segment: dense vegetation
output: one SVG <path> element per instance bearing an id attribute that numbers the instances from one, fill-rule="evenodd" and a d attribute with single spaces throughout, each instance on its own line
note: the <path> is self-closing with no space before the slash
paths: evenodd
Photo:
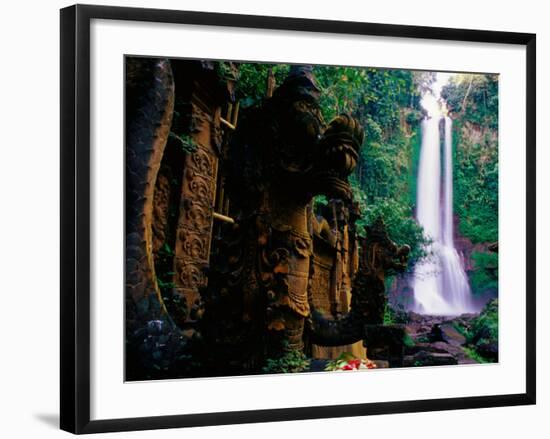
<path id="1" fill-rule="evenodd" d="M 498 299 L 493 299 L 484 307 L 479 316 L 474 319 L 465 326 L 461 325 L 457 326 L 458 330 L 466 336 L 466 351 L 468 355 L 479 362 L 494 362 L 498 361 Z"/>
<path id="2" fill-rule="evenodd" d="M 454 208 L 460 219 L 460 230 L 463 235 L 468 237 L 475 243 L 497 241 L 498 237 L 498 155 L 497 140 L 498 118 L 498 77 L 489 75 L 457 75 L 442 91 L 442 96 L 446 100 L 455 121 L 455 204 Z"/>
<path id="3" fill-rule="evenodd" d="M 462 235 L 468 238 L 475 244 L 484 244 L 498 241 L 498 75 L 456 75 L 442 91 L 442 96 L 446 101 L 454 121 L 454 147 L 455 153 L 454 180 L 454 210 L 459 220 L 459 230 Z M 474 269 L 470 274 L 471 285 L 474 293 L 481 294 L 491 290 L 496 291 L 498 284 L 498 255 L 484 251 L 475 251 L 471 257 Z"/>

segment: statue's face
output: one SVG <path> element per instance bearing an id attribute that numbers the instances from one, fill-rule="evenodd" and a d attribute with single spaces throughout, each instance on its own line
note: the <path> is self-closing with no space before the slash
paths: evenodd
<path id="1" fill-rule="evenodd" d="M 348 177 L 356 167 L 358 157 L 358 153 L 350 143 L 340 142 L 336 144 L 330 145 L 322 152 L 326 157 L 326 161 L 335 175 L 342 179 L 347 181 Z"/>
<path id="2" fill-rule="evenodd" d="M 338 198 L 351 199 L 351 188 L 348 182 L 348 178 L 355 168 L 358 160 L 360 146 L 363 141 L 363 129 L 355 119 L 348 115 L 340 115 L 331 122 L 325 131 L 319 143 L 318 159 L 316 169 L 321 192 L 332 197 Z"/>
<path id="3" fill-rule="evenodd" d="M 318 177 L 320 184 L 320 190 L 327 195 L 336 198 L 351 199 L 351 189 L 348 178 L 357 165 L 358 153 L 351 143 L 337 142 L 339 143 L 332 143 L 322 144 L 319 152 L 320 158 L 317 169 Z"/>
<path id="4" fill-rule="evenodd" d="M 277 156 L 279 169 L 284 172 L 285 184 L 291 185 L 293 192 L 299 192 L 301 188 L 316 194 L 323 194 L 331 198 L 351 200 L 351 187 L 348 181 L 348 177 L 356 167 L 358 155 L 352 144 L 341 142 L 331 145 L 322 143 L 304 142 L 296 144 L 286 150 L 281 150 Z"/>
<path id="5" fill-rule="evenodd" d="M 293 176 L 301 177 L 309 173 L 314 164 L 317 146 L 322 132 L 324 123 L 321 116 L 320 111 L 316 105 L 307 101 L 296 101 L 288 108 L 284 118 L 279 121 L 279 128 L 283 137 L 283 141 L 278 145 L 274 155 L 280 167 L 288 178 L 293 178 Z"/>

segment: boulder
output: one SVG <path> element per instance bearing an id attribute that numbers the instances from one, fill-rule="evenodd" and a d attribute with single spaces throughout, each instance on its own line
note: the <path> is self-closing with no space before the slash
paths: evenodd
<path id="1" fill-rule="evenodd" d="M 460 346 L 466 343 L 466 339 L 464 335 L 459 332 L 454 326 L 453 324 L 442 324 L 440 328 L 443 334 L 443 338 L 447 343 L 452 344 L 456 346 Z"/>
<path id="2" fill-rule="evenodd" d="M 489 360 L 493 361 L 498 362 L 498 343 L 494 340 L 491 341 L 483 339 L 476 344 L 476 350 L 480 355 Z"/>
<path id="3" fill-rule="evenodd" d="M 445 334 L 442 329 L 440 324 L 434 324 L 431 329 L 430 333 L 428 334 L 428 338 L 430 342 L 447 342 L 447 340 Z"/>
<path id="4" fill-rule="evenodd" d="M 414 355 L 422 351 L 432 353 L 448 353 L 447 345 L 443 342 L 436 342 L 432 343 L 416 343 L 414 346 L 408 347 L 405 349 L 407 355 Z"/>
<path id="5" fill-rule="evenodd" d="M 457 365 L 458 361 L 456 357 L 449 353 L 443 353 L 423 351 L 419 351 L 414 355 L 405 357 L 404 362 L 404 367 L 417 366 L 415 367 L 424 366 L 434 366 L 453 365 Z"/>

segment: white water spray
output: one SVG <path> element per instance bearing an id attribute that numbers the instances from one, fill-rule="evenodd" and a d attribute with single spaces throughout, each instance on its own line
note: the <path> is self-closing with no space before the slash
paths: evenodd
<path id="1" fill-rule="evenodd" d="M 422 139 L 417 184 L 417 220 L 423 227 L 426 234 L 433 242 L 425 248 L 429 254 L 428 258 L 416 266 L 413 286 L 415 303 L 414 310 L 423 314 L 451 316 L 473 311 L 470 286 L 460 257 L 454 246 L 453 207 L 452 120 L 444 114 L 444 106 L 439 97 L 441 85 L 436 83 L 432 93 L 428 92 L 423 96 L 422 103 L 429 115 L 422 122 Z M 444 119 L 443 173 L 442 169 L 440 134 L 440 119 Z"/>

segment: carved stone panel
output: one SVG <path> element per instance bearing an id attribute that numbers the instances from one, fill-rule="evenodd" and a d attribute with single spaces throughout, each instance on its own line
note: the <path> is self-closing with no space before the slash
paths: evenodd
<path id="1" fill-rule="evenodd" d="M 187 307 L 191 310 L 198 310 L 202 307 L 199 291 L 206 283 L 205 268 L 208 264 L 209 259 L 216 185 L 218 158 L 211 143 L 212 117 L 197 105 L 192 105 L 192 137 L 196 147 L 195 151 L 186 155 L 182 180 L 180 213 L 177 227 L 175 253 L 175 282 L 176 286 L 186 299 Z M 191 323 L 197 319 L 197 312 L 190 312 L 186 320 Z"/>
<path id="2" fill-rule="evenodd" d="M 314 240 L 314 271 L 312 281 L 311 290 L 315 292 L 311 298 L 314 306 L 318 309 L 329 314 L 331 311 L 331 300 L 330 296 L 332 275 L 335 259 L 335 252 L 330 246 L 316 237 Z"/>

